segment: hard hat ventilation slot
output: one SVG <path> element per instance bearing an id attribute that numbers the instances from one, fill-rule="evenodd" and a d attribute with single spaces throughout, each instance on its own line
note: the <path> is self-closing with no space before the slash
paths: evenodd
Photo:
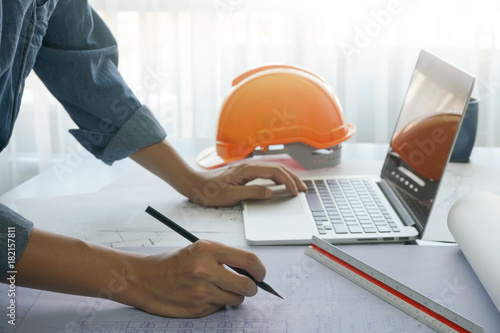
<path id="1" fill-rule="evenodd" d="M 268 146 L 268 149 L 264 151 L 258 147 L 247 157 L 251 157 L 261 155 L 266 155 L 287 154 L 296 160 L 300 165 L 306 169 L 315 169 L 335 166 L 340 163 L 341 157 L 341 144 L 332 147 L 321 149 L 316 148 L 301 142 L 295 142 L 282 145 L 274 145 Z"/>
<path id="2" fill-rule="evenodd" d="M 332 149 L 319 149 L 314 151 L 310 154 L 315 155 L 329 155 L 334 153 L 335 151 Z"/>

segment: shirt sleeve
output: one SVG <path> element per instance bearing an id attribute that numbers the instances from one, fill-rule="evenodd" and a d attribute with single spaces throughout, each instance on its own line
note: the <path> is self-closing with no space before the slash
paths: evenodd
<path id="1" fill-rule="evenodd" d="M 140 103 L 124 81 L 118 70 L 118 51 L 116 41 L 105 24 L 89 5 L 86 0 L 60 0 L 51 16 L 39 51 L 33 69 L 50 91 L 66 109 L 79 128 L 70 130 L 71 134 L 91 153 L 109 165 L 116 160 L 126 157 L 140 148 L 160 141 L 167 135 L 148 108 Z"/>
<path id="2" fill-rule="evenodd" d="M 16 265 L 27 244 L 29 237 L 29 235 L 33 227 L 33 223 L 24 218 L 20 215 L 11 210 L 4 205 L 0 203 L 0 281 L 5 279 L 8 271 L 15 270 L 10 266 L 12 262 L 11 258 L 14 251 L 15 255 L 15 263 Z M 14 244 L 13 246 L 9 247 L 10 244 Z"/>

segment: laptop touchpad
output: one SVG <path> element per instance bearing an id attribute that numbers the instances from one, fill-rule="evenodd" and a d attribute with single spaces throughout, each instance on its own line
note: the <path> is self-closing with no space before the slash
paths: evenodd
<path id="1" fill-rule="evenodd" d="M 290 196 L 280 196 L 274 197 L 270 199 L 264 200 L 258 200 L 247 201 L 247 214 L 254 217 L 265 216 L 269 217 L 270 216 L 297 215 L 301 215 L 305 213 L 300 200 L 298 197 L 288 195 Z"/>

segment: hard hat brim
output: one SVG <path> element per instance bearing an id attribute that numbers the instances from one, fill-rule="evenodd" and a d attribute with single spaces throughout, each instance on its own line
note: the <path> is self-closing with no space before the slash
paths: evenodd
<path id="1" fill-rule="evenodd" d="M 201 152 L 198 155 L 196 159 L 197 164 L 203 168 L 208 169 L 214 169 L 224 165 L 228 163 L 217 154 L 216 147 L 212 146 L 205 149 Z"/>

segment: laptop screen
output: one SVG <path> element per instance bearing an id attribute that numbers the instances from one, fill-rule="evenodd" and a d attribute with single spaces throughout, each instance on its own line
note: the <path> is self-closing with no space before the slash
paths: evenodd
<path id="1" fill-rule="evenodd" d="M 447 63 L 428 52 L 422 51 L 420 55 L 410 82 L 383 167 L 381 176 L 398 197 L 414 221 L 419 232 L 423 230 L 427 221 L 446 165 L 450 157 L 456 136 L 460 127 L 462 116 L 467 106 L 474 83 L 474 77 Z"/>

